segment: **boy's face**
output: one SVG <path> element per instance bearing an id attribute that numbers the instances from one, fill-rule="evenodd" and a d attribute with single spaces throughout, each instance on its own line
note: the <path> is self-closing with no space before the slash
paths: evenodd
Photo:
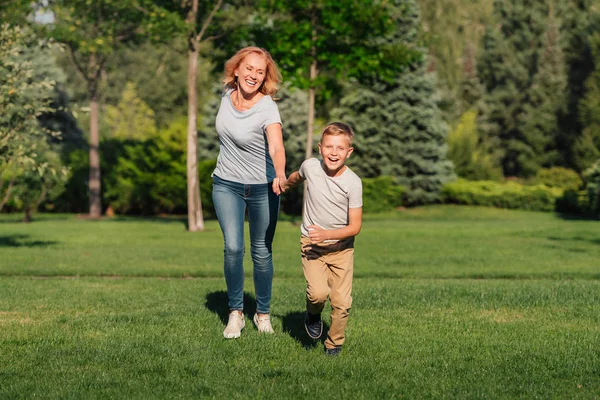
<path id="1" fill-rule="evenodd" d="M 346 160 L 353 151 L 350 143 L 350 139 L 345 135 L 325 135 L 319 144 L 319 152 L 322 156 L 326 173 L 331 176 L 336 176 L 342 172 Z"/>

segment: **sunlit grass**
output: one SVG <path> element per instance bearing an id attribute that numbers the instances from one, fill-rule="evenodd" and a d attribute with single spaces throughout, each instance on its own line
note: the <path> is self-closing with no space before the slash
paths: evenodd
<path id="1" fill-rule="evenodd" d="M 42 215 L 36 223 L 22 225 L 15 216 L 0 215 L 0 398 L 297 398 L 387 399 L 400 398 L 599 398 L 600 394 L 600 262 L 600 228 L 597 221 L 565 220 L 550 214 L 479 208 L 438 206 L 366 216 L 363 230 L 357 240 L 353 302 L 344 349 L 340 358 L 325 357 L 322 343 L 309 340 L 303 328 L 304 284 L 299 255 L 298 225 L 283 217 L 275 239 L 275 274 L 272 313 L 275 336 L 261 336 L 252 325 L 254 295 L 251 278 L 246 280 L 246 328 L 239 340 L 223 340 L 222 334 L 227 314 L 225 285 L 222 273 L 222 237 L 216 221 L 207 221 L 205 233 L 187 233 L 182 219 L 121 219 L 88 221 L 69 216 Z M 249 258 L 246 264 L 247 277 L 252 276 Z"/>

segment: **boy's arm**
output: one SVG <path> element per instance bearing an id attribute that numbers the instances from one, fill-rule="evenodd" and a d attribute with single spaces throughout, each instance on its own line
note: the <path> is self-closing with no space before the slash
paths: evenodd
<path id="1" fill-rule="evenodd" d="M 286 190 L 302 182 L 306 179 L 301 177 L 298 171 L 295 171 L 289 176 L 285 184 L 284 190 L 285 189 Z"/>
<path id="2" fill-rule="evenodd" d="M 349 208 L 349 224 L 342 228 L 331 230 L 326 230 L 316 225 L 312 225 L 307 227 L 311 241 L 314 244 L 320 243 L 326 240 L 340 240 L 357 235 L 360 231 L 362 226 L 362 207 L 357 208 Z"/>

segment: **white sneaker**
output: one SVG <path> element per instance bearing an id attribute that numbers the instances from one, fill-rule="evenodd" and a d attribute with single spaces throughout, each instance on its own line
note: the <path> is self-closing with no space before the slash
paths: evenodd
<path id="1" fill-rule="evenodd" d="M 255 314 L 253 320 L 254 323 L 260 333 L 264 333 L 273 334 L 274 332 L 270 320 L 270 315 L 268 314 L 263 315 L 259 317 L 258 314 Z"/>
<path id="2" fill-rule="evenodd" d="M 245 321 L 243 315 L 237 311 L 232 311 L 229 315 L 228 323 L 223 333 L 225 339 L 239 338 L 241 335 L 241 331 L 245 326 Z"/>

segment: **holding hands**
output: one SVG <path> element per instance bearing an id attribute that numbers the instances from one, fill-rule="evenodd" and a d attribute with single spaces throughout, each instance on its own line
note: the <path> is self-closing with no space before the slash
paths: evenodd
<path id="1" fill-rule="evenodd" d="M 285 191 L 288 187 L 287 181 L 288 183 L 288 181 L 285 175 L 283 175 L 275 177 L 272 183 L 272 188 L 273 192 L 277 195 L 279 195 L 285 192 Z"/>

